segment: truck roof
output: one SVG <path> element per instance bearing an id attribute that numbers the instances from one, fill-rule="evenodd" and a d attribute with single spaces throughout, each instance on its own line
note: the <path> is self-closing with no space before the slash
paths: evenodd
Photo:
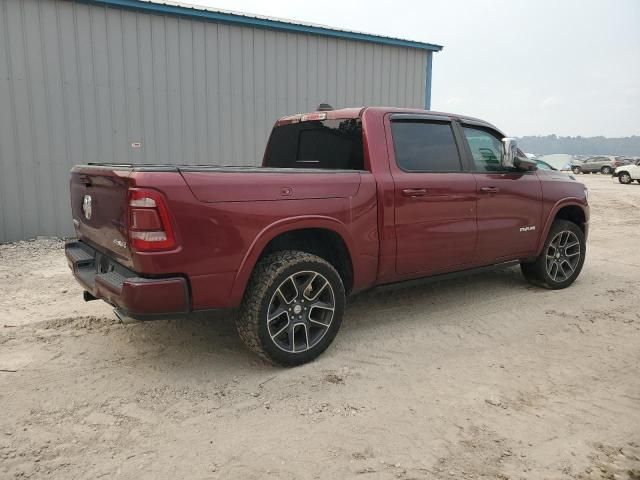
<path id="1" fill-rule="evenodd" d="M 336 119 L 345 119 L 361 117 L 365 111 L 375 111 L 383 114 L 390 113 L 405 114 L 428 115 L 446 117 L 452 120 L 457 120 L 487 126 L 502 133 L 497 127 L 486 121 L 470 116 L 430 110 L 395 107 L 367 106 L 363 107 L 353 107 L 322 111 L 316 111 L 284 116 L 277 120 L 276 126 L 284 125 L 301 121 L 305 117 L 312 117 L 317 114 L 326 114 L 324 118 L 329 120 Z"/>

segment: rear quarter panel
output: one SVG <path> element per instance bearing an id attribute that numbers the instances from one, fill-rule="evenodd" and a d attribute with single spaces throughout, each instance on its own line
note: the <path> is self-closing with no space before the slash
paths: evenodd
<path id="1" fill-rule="evenodd" d="M 256 261 L 269 241 L 282 232 L 304 228 L 327 228 L 339 234 L 347 246 L 352 258 L 354 274 L 354 289 L 364 288 L 374 282 L 377 265 L 378 243 L 375 181 L 370 173 L 360 172 L 341 174 L 312 174 L 314 186 L 304 189 L 292 189 L 306 194 L 282 195 L 281 189 L 290 187 L 291 183 L 264 173 L 238 173 L 226 178 L 238 177 L 243 179 L 243 188 L 247 190 L 247 201 L 242 201 L 237 190 L 227 192 L 232 201 L 199 201 L 183 180 L 177 181 L 175 173 L 151 172 L 134 173 L 134 180 L 137 186 L 150 186 L 164 192 L 178 238 L 179 249 L 168 252 L 134 255 L 135 270 L 149 274 L 181 274 L 189 277 L 193 310 L 234 307 L 239 304 Z M 207 194 L 206 189 L 216 189 L 216 181 L 212 179 L 222 174 L 212 174 L 209 183 L 204 175 L 198 177 L 201 198 L 219 198 L 216 193 Z M 324 195 L 314 185 L 324 185 Z"/>

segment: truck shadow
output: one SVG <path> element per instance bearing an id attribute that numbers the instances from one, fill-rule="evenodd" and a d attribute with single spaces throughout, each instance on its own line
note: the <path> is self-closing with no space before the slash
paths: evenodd
<path id="1" fill-rule="evenodd" d="M 467 322 L 469 305 L 499 310 L 518 303 L 513 301 L 526 290 L 544 292 L 525 283 L 517 267 L 416 286 L 381 291 L 375 290 L 364 292 L 349 299 L 341 332 L 337 338 L 339 344 L 344 336 L 356 338 L 359 333 L 367 332 L 375 337 L 375 331 L 390 323 L 410 325 L 419 322 L 429 329 L 429 320 L 434 317 L 445 318 L 452 323 Z M 274 369 L 244 347 L 237 334 L 232 315 L 211 317 L 201 315 L 185 320 L 175 320 L 148 322 L 124 326 L 128 342 L 143 351 L 154 350 L 159 360 L 175 367 L 181 365 L 185 368 L 205 357 L 209 366 L 222 370 L 228 367 L 235 371 L 260 368 Z M 340 355 L 334 348 L 333 355 Z"/>
<path id="2" fill-rule="evenodd" d="M 344 322 L 345 329 L 362 330 L 373 329 L 390 322 L 401 323 L 418 321 L 426 324 L 435 317 L 446 319 L 452 323 L 468 321 L 470 306 L 476 313 L 481 309 L 498 310 L 517 306 L 517 299 L 525 290 L 528 294 L 545 291 L 525 283 L 518 266 L 503 269 L 475 274 L 469 276 L 426 283 L 422 285 L 367 291 L 353 297 L 349 303 Z"/>

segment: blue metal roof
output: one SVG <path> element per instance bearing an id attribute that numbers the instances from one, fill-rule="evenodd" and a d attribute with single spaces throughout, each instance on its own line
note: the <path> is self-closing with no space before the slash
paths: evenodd
<path id="1" fill-rule="evenodd" d="M 150 13 L 173 15 L 191 18 L 252 27 L 258 27 L 288 32 L 302 33 L 388 45 L 412 48 L 435 52 L 442 50 L 442 46 L 433 44 L 339 29 L 323 26 L 296 22 L 280 19 L 243 14 L 172 2 L 169 3 L 143 0 L 81 0 L 86 3 L 130 9 Z"/>

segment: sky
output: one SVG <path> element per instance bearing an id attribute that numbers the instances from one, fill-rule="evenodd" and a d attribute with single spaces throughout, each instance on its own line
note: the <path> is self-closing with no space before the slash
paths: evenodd
<path id="1" fill-rule="evenodd" d="M 183 0 L 181 2 L 235 11 L 283 18 L 443 45 L 443 51 L 435 54 L 433 64 L 432 109 L 480 117 L 495 124 L 509 135 L 517 136 L 549 134 L 616 137 L 640 134 L 640 0 L 326 0 L 318 1 L 288 0 Z"/>

